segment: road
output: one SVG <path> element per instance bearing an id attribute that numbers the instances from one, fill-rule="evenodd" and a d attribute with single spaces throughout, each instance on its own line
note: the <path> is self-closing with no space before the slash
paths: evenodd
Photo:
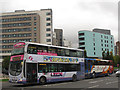
<path id="1" fill-rule="evenodd" d="M 8 82 L 3 82 L 2 85 L 2 89 L 4 90 L 8 90 L 6 89 L 11 90 L 9 89 L 14 90 L 15 88 L 15 90 L 19 89 L 17 90 L 24 90 L 31 89 L 29 90 L 33 89 L 34 90 L 36 87 L 36 89 L 41 88 L 80 88 L 84 90 L 84 89 L 97 88 L 107 88 L 105 89 L 109 88 L 113 88 L 113 90 L 115 90 L 115 88 L 118 88 L 118 85 L 120 89 L 120 76 L 119 78 L 117 77 L 113 74 L 113 75 L 105 77 L 100 77 L 92 79 L 86 79 L 74 82 L 70 81 L 64 82 L 51 83 L 44 85 L 14 85 Z"/>

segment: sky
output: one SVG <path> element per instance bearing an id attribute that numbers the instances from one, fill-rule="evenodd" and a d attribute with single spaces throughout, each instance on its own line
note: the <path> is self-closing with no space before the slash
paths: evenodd
<path id="1" fill-rule="evenodd" d="M 53 29 L 63 29 L 64 34 L 64 38 L 72 42 L 72 47 L 78 48 L 78 31 L 83 30 L 88 30 L 92 31 L 92 29 L 97 28 L 103 29 L 107 29 L 111 30 L 111 34 L 114 36 L 114 40 L 115 42 L 118 41 L 118 37 L 120 34 L 118 36 L 118 0 L 1 0 L 0 3 L 1 8 L 0 12 L 13 12 L 16 10 L 23 10 L 23 9 L 27 11 L 33 10 L 48 9 L 48 8 L 52 9 L 53 13 Z M 120 38 L 119 39 L 120 41 Z"/>

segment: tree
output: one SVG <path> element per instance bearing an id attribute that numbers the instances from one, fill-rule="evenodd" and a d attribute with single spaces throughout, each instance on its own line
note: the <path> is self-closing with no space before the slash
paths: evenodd
<path id="1" fill-rule="evenodd" d="M 114 63 L 116 67 L 118 63 L 119 65 L 120 63 L 120 56 L 117 55 L 113 57 L 114 59 Z"/>
<path id="2" fill-rule="evenodd" d="M 105 59 L 105 51 L 103 51 L 102 54 L 102 58 Z"/>
<path id="3" fill-rule="evenodd" d="M 5 73 L 6 73 L 6 70 L 7 72 L 9 68 L 10 56 L 7 56 L 7 58 L 6 56 L 2 62 L 2 72 Z"/>

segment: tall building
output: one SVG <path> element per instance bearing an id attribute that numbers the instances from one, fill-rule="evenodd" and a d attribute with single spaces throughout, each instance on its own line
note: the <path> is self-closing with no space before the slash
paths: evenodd
<path id="1" fill-rule="evenodd" d="M 116 55 L 119 55 L 120 57 L 120 41 L 117 41 L 116 44 Z"/>
<path id="2" fill-rule="evenodd" d="M 83 30 L 84 31 L 80 31 L 78 32 L 79 46 L 80 49 L 85 49 L 87 52 L 87 56 L 90 57 L 97 57 L 102 58 L 102 52 L 105 51 L 105 52 L 110 51 L 108 52 L 112 51 L 114 55 L 114 39 L 113 35 L 112 35 L 101 33 L 91 31 L 87 31 Z"/>
<path id="3" fill-rule="evenodd" d="M 63 46 L 63 30 L 61 29 L 54 29 L 54 33 L 56 33 L 57 45 L 58 46 Z"/>
<path id="4" fill-rule="evenodd" d="M 12 12 L 2 13 L 0 17 L 0 32 L 2 32 L 2 36 L 1 34 L 0 37 L 2 37 L 2 40 L 0 40 L 0 43 L 2 43 L 2 45 L 0 45 L 1 49 L 0 50 L 0 54 L 1 52 L 3 57 L 5 56 L 9 56 L 11 52 L 14 42 L 15 43 L 19 41 L 23 41 L 34 42 L 46 44 L 52 44 L 52 35 L 53 31 L 52 26 L 52 9 L 40 9 L 42 10 L 31 11 L 19 10 L 14 11 L 16 12 Z"/>

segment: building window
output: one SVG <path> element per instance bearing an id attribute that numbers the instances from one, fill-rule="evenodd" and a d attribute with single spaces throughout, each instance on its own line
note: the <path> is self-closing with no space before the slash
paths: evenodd
<path id="1" fill-rule="evenodd" d="M 106 39 L 105 42 L 106 44 Z"/>
<path id="2" fill-rule="evenodd" d="M 34 31 L 36 31 L 36 27 L 34 27 Z"/>
<path id="3" fill-rule="evenodd" d="M 112 44 L 112 41 L 111 42 Z"/>
<path id="4" fill-rule="evenodd" d="M 34 25 L 36 25 L 36 22 L 34 22 Z"/>
<path id="5" fill-rule="evenodd" d="M 103 44 L 100 45 L 103 46 Z"/>
<path id="6" fill-rule="evenodd" d="M 102 50 L 103 52 L 103 47 Z"/>
<path id="7" fill-rule="evenodd" d="M 34 17 L 34 20 L 36 20 L 36 17 Z"/>
<path id="8" fill-rule="evenodd" d="M 50 34 L 46 34 L 46 37 L 50 37 L 52 35 Z"/>
<path id="9" fill-rule="evenodd" d="M 36 33 L 34 33 L 34 36 L 36 36 Z"/>
<path id="10" fill-rule="evenodd" d="M 103 40 L 100 41 L 103 42 Z"/>
<path id="11" fill-rule="evenodd" d="M 94 49 L 95 51 L 95 46 Z"/>
<path id="12" fill-rule="evenodd" d="M 79 36 L 83 36 L 85 34 L 83 33 L 79 33 Z"/>
<path id="13" fill-rule="evenodd" d="M 94 51 L 94 56 L 96 54 Z"/>
<path id="14" fill-rule="evenodd" d="M 51 13 L 49 12 L 47 12 L 46 15 L 51 15 Z"/>
<path id="15" fill-rule="evenodd" d="M 103 38 L 102 34 L 101 37 L 102 38 Z"/>
<path id="16" fill-rule="evenodd" d="M 92 44 L 95 46 L 95 43 Z"/>
<path id="17" fill-rule="evenodd" d="M 52 19 L 50 18 L 46 18 L 46 21 L 50 21 Z"/>
<path id="18" fill-rule="evenodd" d="M 46 31 L 51 31 L 51 29 L 50 28 L 46 28 Z"/>
<path id="19" fill-rule="evenodd" d="M 51 42 L 51 39 L 46 39 L 46 42 Z"/>
<path id="20" fill-rule="evenodd" d="M 51 24 L 50 23 L 46 23 L 46 26 L 50 26 Z"/>
<path id="21" fill-rule="evenodd" d="M 34 38 L 34 42 L 36 42 L 36 38 Z"/>
<path id="22" fill-rule="evenodd" d="M 93 37 L 95 37 L 95 34 L 93 34 Z"/>
<path id="23" fill-rule="evenodd" d="M 95 41 L 95 38 L 93 38 L 93 41 Z"/>

